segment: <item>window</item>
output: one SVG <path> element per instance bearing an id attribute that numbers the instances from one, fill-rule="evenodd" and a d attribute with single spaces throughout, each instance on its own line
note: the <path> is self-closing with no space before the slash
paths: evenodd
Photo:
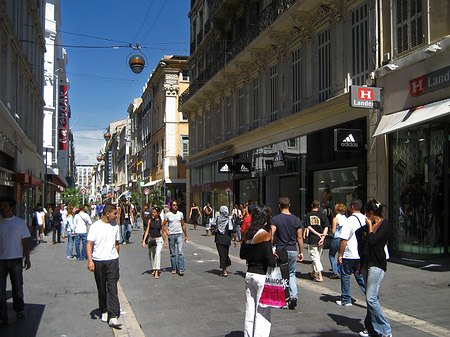
<path id="1" fill-rule="evenodd" d="M 222 135 L 223 130 L 222 123 L 222 122 L 221 103 L 218 103 L 215 108 L 216 116 L 215 120 L 216 124 L 215 129 L 216 127 L 216 139 L 219 140 Z"/>
<path id="2" fill-rule="evenodd" d="M 369 40 L 368 35 L 368 15 L 367 4 L 363 4 L 351 12 L 352 36 L 352 85 L 365 85 L 369 74 L 369 50 L 367 41 Z"/>
<path id="3" fill-rule="evenodd" d="M 270 67 L 270 121 L 272 122 L 276 120 L 277 120 L 278 104 L 277 105 L 278 87 L 278 66 L 279 65 L 275 64 Z"/>
<path id="4" fill-rule="evenodd" d="M 190 144 L 191 148 L 191 152 L 194 153 L 196 152 L 197 136 L 197 121 L 198 119 L 191 118 L 191 123 L 189 124 L 190 128 L 190 132 L 191 140 Z"/>
<path id="5" fill-rule="evenodd" d="M 161 158 L 163 159 L 165 157 L 164 144 L 164 139 L 161 139 Z M 162 163 L 162 160 L 161 161 Z"/>
<path id="6" fill-rule="evenodd" d="M 189 154 L 189 136 L 187 135 L 181 135 L 180 138 L 180 155 L 182 160 L 186 160 L 185 159 Z"/>
<path id="7" fill-rule="evenodd" d="M 257 75 L 254 79 L 253 77 L 252 86 L 252 99 L 253 107 L 252 105 L 253 111 L 253 129 L 257 128 L 259 125 L 259 78 Z"/>
<path id="8" fill-rule="evenodd" d="M 318 35 L 319 43 L 318 47 L 319 49 L 319 102 L 323 102 L 329 98 L 331 89 L 330 78 L 330 29 L 327 29 Z"/>
<path id="9" fill-rule="evenodd" d="M 205 124 L 205 143 L 207 144 L 211 144 L 211 126 L 212 128 L 211 121 L 211 108 L 209 108 L 206 112 L 206 114 L 205 119 L 206 117 Z"/>
<path id="10" fill-rule="evenodd" d="M 298 48 L 292 52 L 292 113 L 298 112 L 301 108 L 302 97 L 301 86 L 301 50 L 302 49 Z"/>
<path id="11" fill-rule="evenodd" d="M 244 87 L 240 87 L 238 90 L 238 108 L 239 128 L 239 133 L 242 134 L 244 130 L 243 131 L 245 124 L 245 120 L 244 101 Z"/>
<path id="12" fill-rule="evenodd" d="M 189 80 L 189 71 L 187 69 L 183 69 L 181 72 L 181 80 L 185 82 L 188 82 Z"/>
<path id="13" fill-rule="evenodd" d="M 397 0 L 396 5 L 396 21 L 397 34 L 396 38 L 397 52 L 399 54 L 414 48 L 420 45 L 424 42 L 423 21 L 423 7 L 422 0 Z"/>
<path id="14" fill-rule="evenodd" d="M 232 120 L 233 122 L 232 113 L 232 107 L 231 98 L 229 95 L 226 99 L 226 114 L 227 124 L 226 128 L 227 132 L 227 137 L 229 137 L 231 136 L 232 128 Z"/>
<path id="15" fill-rule="evenodd" d="M 155 167 L 159 166 L 159 145 L 157 141 L 156 145 L 155 160 Z"/>

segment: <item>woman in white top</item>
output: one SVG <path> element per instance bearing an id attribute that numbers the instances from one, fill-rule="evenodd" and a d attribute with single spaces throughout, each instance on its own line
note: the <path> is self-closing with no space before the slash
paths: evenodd
<path id="1" fill-rule="evenodd" d="M 42 206 L 38 206 L 34 214 L 34 216 L 36 220 L 36 242 L 39 243 L 45 243 L 43 231 L 45 230 L 45 214 L 44 210 Z"/>
<path id="2" fill-rule="evenodd" d="M 333 219 L 332 223 L 332 227 L 331 231 L 334 235 L 329 251 L 329 259 L 333 270 L 333 274 L 329 277 L 332 279 L 336 279 L 340 278 L 341 271 L 340 270 L 341 265 L 338 264 L 335 257 L 337 252 L 339 251 L 341 232 L 342 226 L 344 222 L 347 218 L 345 214 L 346 214 L 346 207 L 343 203 L 339 203 L 335 205 L 334 210 L 336 215 Z"/>

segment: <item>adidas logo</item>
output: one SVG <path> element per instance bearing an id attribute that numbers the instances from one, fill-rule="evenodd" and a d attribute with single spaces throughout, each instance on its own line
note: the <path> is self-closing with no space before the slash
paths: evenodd
<path id="1" fill-rule="evenodd" d="M 354 134 L 350 134 L 341 142 L 341 146 L 344 147 L 358 147 L 358 144 L 355 139 L 353 135 Z"/>
<path id="2" fill-rule="evenodd" d="M 240 170 L 240 172 L 245 173 L 249 173 L 250 171 L 245 165 L 241 165 Z"/>
<path id="3" fill-rule="evenodd" d="M 229 168 L 228 164 L 225 164 L 225 165 L 221 167 L 219 171 L 221 172 L 225 172 L 226 173 L 230 172 L 230 168 Z"/>

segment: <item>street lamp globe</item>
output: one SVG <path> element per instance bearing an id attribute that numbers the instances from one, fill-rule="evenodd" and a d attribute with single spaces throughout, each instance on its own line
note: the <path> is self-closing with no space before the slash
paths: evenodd
<path id="1" fill-rule="evenodd" d="M 145 61 L 143 57 L 139 55 L 132 55 L 129 60 L 129 65 L 132 71 L 137 74 L 141 73 L 145 65 Z"/>

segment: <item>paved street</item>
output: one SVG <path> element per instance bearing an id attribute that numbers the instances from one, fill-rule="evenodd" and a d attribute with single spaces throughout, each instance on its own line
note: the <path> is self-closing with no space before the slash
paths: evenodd
<path id="1" fill-rule="evenodd" d="M 120 284 L 132 309 L 121 299 L 122 308 L 125 312 L 121 317 L 123 324 L 122 329 L 114 331 L 99 319 L 97 308 L 97 296 L 93 274 L 87 270 L 87 263 L 66 260 L 66 243 L 54 245 L 49 243 L 36 246 L 31 252 L 32 268 L 24 273 L 25 306 L 26 317 L 18 322 L 13 316 L 12 304 L 9 305 L 10 326 L 0 328 L 0 336 L 140 336 L 243 336 L 245 264 L 238 258 L 239 247 L 232 249 L 232 264 L 228 278 L 219 277 L 219 262 L 213 238 L 205 236 L 202 226 L 196 232 L 188 225 L 189 242 L 185 248 L 186 272 L 184 278 L 167 272 L 170 265 L 168 249 L 163 251 L 162 262 L 163 271 L 159 280 L 155 280 L 151 274 L 146 250 L 139 244 L 143 231 L 134 231 L 129 245 L 121 246 L 120 257 Z M 405 260 L 400 264 L 391 262 L 380 290 L 380 301 L 392 326 L 394 336 L 450 336 L 450 307 L 448 303 L 450 296 L 450 261 L 434 261 L 431 265 L 421 261 Z M 297 265 L 297 273 L 300 299 L 297 310 L 272 310 L 272 336 L 355 336 L 363 328 L 362 324 L 365 314 L 365 304 L 362 293 L 352 279 L 352 294 L 357 300 L 353 307 L 339 307 L 334 302 L 340 293 L 340 281 L 327 278 L 320 284 L 310 281 L 306 273 L 310 270 L 310 259 L 305 247 L 306 261 Z M 329 269 L 328 252 L 326 250 L 323 259 L 325 270 Z"/>

